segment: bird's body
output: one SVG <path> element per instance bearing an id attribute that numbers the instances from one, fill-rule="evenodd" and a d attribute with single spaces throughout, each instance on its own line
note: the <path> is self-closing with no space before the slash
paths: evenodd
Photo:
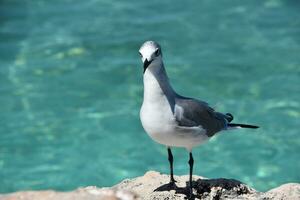
<path id="1" fill-rule="evenodd" d="M 190 167 L 190 197 L 192 194 L 192 175 L 193 163 L 192 148 L 199 145 L 208 140 L 213 136 L 220 131 L 238 127 L 247 128 L 258 128 L 257 126 L 241 124 L 235 124 L 229 123 L 234 119 L 230 113 L 224 114 L 217 112 L 206 103 L 206 102 L 191 98 L 181 96 L 174 91 L 169 82 L 167 74 L 163 63 L 161 49 L 157 42 L 149 41 L 143 44 L 139 51 L 144 65 L 144 73 L 143 77 L 144 85 L 144 94 L 143 103 L 140 112 L 140 119 L 145 130 L 154 141 L 167 146 L 171 173 L 170 183 L 174 184 L 175 181 L 173 177 L 173 157 L 170 147 L 184 147 L 189 151 L 190 157 L 189 163 Z"/>
<path id="2" fill-rule="evenodd" d="M 184 147 L 190 150 L 195 146 L 196 146 L 207 140 L 206 130 L 199 124 L 191 127 L 185 126 L 180 126 L 180 120 L 183 116 L 184 109 L 175 103 L 181 99 L 180 96 L 174 91 L 170 85 L 166 74 L 164 68 L 158 68 L 150 68 L 144 72 L 144 100 L 140 112 L 140 116 L 143 127 L 152 139 L 159 143 L 167 146 Z M 158 63 L 153 63 L 149 65 L 160 64 Z"/>

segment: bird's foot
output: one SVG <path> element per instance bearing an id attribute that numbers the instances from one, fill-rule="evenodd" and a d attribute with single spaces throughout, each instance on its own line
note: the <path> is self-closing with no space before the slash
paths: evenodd
<path id="1" fill-rule="evenodd" d="M 175 183 L 176 181 L 174 180 L 172 181 L 171 181 L 167 184 L 165 184 L 155 189 L 154 191 L 167 191 L 174 190 L 178 189 L 178 188 Z"/>
<path id="2" fill-rule="evenodd" d="M 172 177 L 171 176 L 169 184 L 173 183 L 174 185 L 177 181 Z"/>
<path id="3" fill-rule="evenodd" d="M 195 198 L 194 194 L 193 193 L 193 181 L 191 184 L 190 182 L 188 186 L 187 184 L 188 188 L 188 192 L 187 196 L 186 196 L 188 200 L 194 200 Z"/>
<path id="4" fill-rule="evenodd" d="M 177 189 L 177 187 L 175 183 L 177 182 L 177 181 L 173 179 L 174 180 L 171 180 L 168 184 L 171 190 L 173 189 L 173 190 Z"/>

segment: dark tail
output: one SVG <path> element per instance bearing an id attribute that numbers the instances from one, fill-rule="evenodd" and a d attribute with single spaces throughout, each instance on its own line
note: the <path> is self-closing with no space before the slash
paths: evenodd
<path id="1" fill-rule="evenodd" d="M 259 128 L 259 126 L 246 124 L 231 123 L 229 123 L 228 126 L 231 127 L 237 127 L 246 128 L 250 128 L 254 129 Z"/>

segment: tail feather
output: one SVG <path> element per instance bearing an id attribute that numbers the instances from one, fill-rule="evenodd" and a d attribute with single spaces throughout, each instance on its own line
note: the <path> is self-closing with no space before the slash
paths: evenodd
<path id="1" fill-rule="evenodd" d="M 228 126 L 234 128 L 234 127 L 239 128 L 237 127 L 246 128 L 250 128 L 254 129 L 259 128 L 259 126 L 246 124 L 231 123 L 229 123 Z"/>

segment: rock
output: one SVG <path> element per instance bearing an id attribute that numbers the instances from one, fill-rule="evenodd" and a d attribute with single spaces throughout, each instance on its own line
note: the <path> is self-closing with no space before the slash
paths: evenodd
<path id="1" fill-rule="evenodd" d="M 133 200 L 137 199 L 137 197 L 135 193 L 129 191 L 119 190 L 115 190 L 107 188 L 98 188 L 94 186 L 90 186 L 85 188 L 80 188 L 74 191 L 68 192 L 60 192 L 48 190 L 46 191 L 30 191 L 18 192 L 6 195 L 0 196 L 0 200 Z"/>
<path id="2" fill-rule="evenodd" d="M 142 200 L 163 200 L 167 199 L 172 200 L 181 200 L 185 199 L 189 189 L 186 186 L 188 180 L 188 176 L 175 176 L 176 181 L 176 185 L 169 185 L 169 176 L 152 171 L 148 171 L 144 176 L 131 179 L 127 179 L 116 185 L 110 188 L 98 188 L 94 186 L 79 189 L 69 192 L 45 191 L 30 191 L 13 193 L 0 196 L 0 200 L 54 200 L 58 199 L 63 200 Z M 216 199 L 257 199 L 272 200 L 287 199 L 289 200 L 300 199 L 300 184 L 294 183 L 285 184 L 279 187 L 264 193 L 259 192 L 239 181 L 231 179 L 208 179 L 193 175 L 193 184 L 195 199 Z"/>
<path id="3" fill-rule="evenodd" d="M 183 199 L 186 197 L 189 191 L 186 186 L 189 179 L 189 176 L 176 176 L 174 177 L 177 182 L 175 187 L 168 184 L 169 180 L 170 179 L 168 175 L 163 175 L 156 172 L 151 171 L 146 173 L 143 177 L 139 177 L 131 180 L 125 180 L 112 188 L 115 189 L 129 190 L 134 192 L 144 200 Z M 242 183 L 238 181 L 231 179 L 206 179 L 202 177 L 193 175 L 193 185 L 194 189 L 195 199 L 222 199 L 226 198 L 231 199 L 242 198 L 246 199 L 248 197 L 257 193 L 257 191 Z M 171 191 L 170 188 L 174 188 Z"/>
<path id="4" fill-rule="evenodd" d="M 291 200 L 295 200 L 300 199 L 300 184 L 296 183 L 288 183 L 283 185 L 282 185 L 276 188 L 270 190 L 264 194 L 262 196 L 266 199 L 278 199 Z"/>

